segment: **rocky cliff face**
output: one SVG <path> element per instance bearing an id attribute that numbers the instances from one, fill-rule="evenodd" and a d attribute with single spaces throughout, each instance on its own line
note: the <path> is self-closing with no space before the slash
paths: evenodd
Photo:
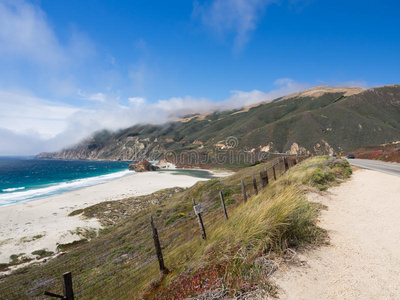
<path id="1" fill-rule="evenodd" d="M 400 140 L 400 85 L 376 88 L 367 90 L 327 88 L 323 87 L 295 94 L 266 103 L 235 111 L 215 112 L 208 115 L 198 115 L 161 125 L 137 125 L 114 133 L 106 131 L 98 132 L 78 145 L 55 153 L 43 153 L 37 156 L 43 158 L 67 159 L 138 160 L 142 159 L 155 160 L 163 157 L 170 161 L 184 164 L 194 160 L 202 164 L 213 164 L 217 159 L 217 155 L 223 151 L 234 151 L 238 162 L 243 156 L 265 152 L 274 152 L 296 154 L 332 154 L 370 145 L 376 145 Z"/>
<path id="2" fill-rule="evenodd" d="M 53 153 L 40 153 L 36 158 L 51 159 L 77 159 L 100 160 L 132 161 L 140 160 L 144 158 L 154 159 L 158 158 L 153 154 L 160 152 L 160 153 L 165 151 L 162 140 L 157 143 L 151 142 L 149 138 L 143 139 L 136 137 L 125 137 L 120 139 L 116 139 L 109 137 L 104 141 L 102 135 L 104 132 L 93 135 L 95 136 L 82 142 L 79 145 Z"/>

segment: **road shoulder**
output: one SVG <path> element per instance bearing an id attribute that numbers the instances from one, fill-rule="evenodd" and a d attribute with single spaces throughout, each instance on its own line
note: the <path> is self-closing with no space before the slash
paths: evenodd
<path id="1" fill-rule="evenodd" d="M 400 177 L 369 170 L 356 170 L 351 179 L 338 186 L 331 189 L 323 195 L 313 193 L 309 194 L 309 200 L 327 205 L 328 209 L 323 211 L 320 218 L 320 226 L 328 231 L 330 239 L 330 244 L 297 256 L 297 260 L 303 262 L 280 270 L 275 274 L 274 279 L 279 288 L 280 299 L 400 299 L 400 248 L 398 244 L 400 237 Z"/>

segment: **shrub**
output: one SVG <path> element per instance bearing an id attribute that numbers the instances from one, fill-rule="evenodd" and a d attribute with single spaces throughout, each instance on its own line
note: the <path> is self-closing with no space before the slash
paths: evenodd
<path id="1" fill-rule="evenodd" d="M 85 239 L 81 239 L 81 240 L 74 241 L 70 243 L 64 244 L 59 244 L 57 245 L 57 249 L 60 251 L 65 251 L 76 247 L 82 244 L 87 242 L 89 240 Z"/>
<path id="2" fill-rule="evenodd" d="M 188 216 L 184 213 L 180 213 L 176 214 L 171 217 L 164 222 L 164 225 L 168 225 L 173 223 L 178 219 L 185 217 L 186 217 Z"/>
<path id="3" fill-rule="evenodd" d="M 335 177 L 333 173 L 330 169 L 325 169 L 323 170 L 319 168 L 317 168 L 314 172 L 312 177 L 312 181 L 316 184 L 326 184 L 327 182 L 331 182 L 335 180 Z"/>
<path id="4" fill-rule="evenodd" d="M 45 249 L 42 249 L 34 251 L 30 254 L 35 255 L 41 258 L 44 257 L 49 256 L 55 253 L 51 251 L 46 251 Z"/>

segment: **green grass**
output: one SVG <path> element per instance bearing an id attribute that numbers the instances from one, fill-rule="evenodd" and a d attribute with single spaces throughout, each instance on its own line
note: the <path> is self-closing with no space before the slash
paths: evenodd
<path id="1" fill-rule="evenodd" d="M 83 213 L 84 210 L 83 209 L 80 209 L 73 211 L 67 216 L 75 216 L 80 214 Z"/>
<path id="2" fill-rule="evenodd" d="M 28 262 L 32 260 L 32 259 L 25 256 L 25 253 L 20 253 L 18 254 L 14 254 L 10 255 L 10 262 L 8 263 L 4 263 L 0 264 L 0 271 L 4 271 L 8 269 L 9 266 L 13 266 Z"/>
<path id="3" fill-rule="evenodd" d="M 89 242 L 88 241 L 87 239 L 79 239 L 81 240 L 74 241 L 70 243 L 62 244 L 58 244 L 57 246 L 57 250 L 61 251 L 65 251 L 70 250 L 77 247 L 82 244 L 85 243 Z"/>
<path id="4" fill-rule="evenodd" d="M 24 243 L 31 242 L 33 241 L 41 238 L 45 236 L 41 234 L 39 234 L 31 237 L 22 237 L 20 240 L 20 242 Z"/>
<path id="5" fill-rule="evenodd" d="M 97 237 L 98 233 L 97 229 L 93 228 L 84 228 L 78 227 L 74 230 L 69 230 L 69 233 L 73 235 L 77 235 L 83 237 L 88 240 L 90 240 L 96 237 Z"/>
<path id="6" fill-rule="evenodd" d="M 173 223 L 178 219 L 183 218 L 188 216 L 184 213 L 179 213 L 177 214 L 176 214 L 171 217 L 164 222 L 164 225 L 168 225 Z"/>
<path id="7" fill-rule="evenodd" d="M 320 207 L 308 202 L 300 187 L 305 183 L 314 186 L 313 176 L 318 168 L 322 170 L 329 168 L 335 176 L 335 181 L 343 177 L 346 166 L 334 166 L 327 157 L 317 157 L 303 162 L 282 175 L 277 174 L 278 180 L 271 183 L 256 196 L 250 197 L 245 205 L 242 200 L 240 180 L 244 180 L 248 193 L 252 194 L 252 174 L 264 169 L 269 164 L 261 164 L 243 169 L 229 177 L 200 182 L 188 189 L 168 189 L 146 196 L 99 204 L 84 210 L 83 215 L 97 217 L 109 226 L 100 231 L 97 237 L 93 236 L 90 242 L 83 242 L 64 249 L 68 253 L 39 266 L 31 266 L 15 271 L 13 275 L 0 280 L 0 294 L 9 295 L 15 286 L 19 287 L 17 294 L 9 299 L 34 298 L 46 290 L 56 293 L 62 293 L 61 274 L 72 271 L 76 295 L 78 299 L 135 299 L 144 295 L 150 299 L 177 299 L 200 294 L 209 287 L 209 283 L 223 284 L 227 289 L 245 291 L 258 285 L 273 294 L 275 289 L 255 261 L 259 256 L 273 259 L 282 255 L 288 247 L 301 247 L 306 244 L 320 244 L 323 240 L 325 233 L 314 224 Z M 160 280 L 158 265 L 155 255 L 149 219 L 152 214 L 159 235 L 165 263 L 171 273 Z M 192 198 L 204 208 L 202 215 L 208 238 L 203 242 L 193 209 Z M 226 196 L 225 201 L 229 218 L 226 222 L 221 208 L 213 207 L 220 202 L 219 194 L 220 190 Z M 106 223 L 110 209 L 114 212 L 115 221 Z"/>
<path id="8" fill-rule="evenodd" d="M 290 170 L 284 180 L 286 184 L 300 184 L 312 186 L 317 188 L 320 190 L 327 190 L 331 186 L 337 185 L 341 181 L 350 177 L 352 173 L 350 166 L 347 160 L 338 158 L 331 158 L 327 156 L 313 158 L 312 160 L 305 160 L 301 165 L 296 166 L 297 170 Z"/>
<path id="9" fill-rule="evenodd" d="M 45 250 L 46 249 L 39 249 L 41 250 L 36 250 L 31 253 L 31 254 L 36 256 L 40 258 L 52 255 L 53 253 L 54 255 L 54 252 Z"/>

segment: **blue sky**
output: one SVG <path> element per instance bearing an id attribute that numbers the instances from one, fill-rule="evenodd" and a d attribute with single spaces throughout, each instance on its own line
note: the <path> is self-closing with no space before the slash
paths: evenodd
<path id="1" fill-rule="evenodd" d="M 13 154 L 31 154 L 41 151 L 53 151 L 77 141 L 99 128 L 117 129 L 142 122 L 164 122 L 173 117 L 194 112 L 203 112 L 213 109 L 229 109 L 272 99 L 287 94 L 319 85 L 369 87 L 399 83 L 400 67 L 400 21 L 398 17 L 400 6 L 399 1 L 283 0 L 133 1 L 31 0 L 0 0 L 0 106 L 0 155 Z"/>

